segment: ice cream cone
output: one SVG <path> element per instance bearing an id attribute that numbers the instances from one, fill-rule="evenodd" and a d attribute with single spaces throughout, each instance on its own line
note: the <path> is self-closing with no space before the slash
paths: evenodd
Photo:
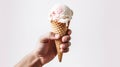
<path id="1" fill-rule="evenodd" d="M 65 35 L 67 31 L 69 24 L 59 22 L 54 20 L 55 21 L 51 21 L 52 29 L 53 32 L 59 34 L 60 34 L 61 37 Z M 62 55 L 63 55 L 61 51 L 60 50 L 60 44 L 62 43 L 61 38 L 56 40 L 55 39 L 56 48 L 58 56 L 59 62 L 63 61 L 62 60 Z"/>
<path id="2" fill-rule="evenodd" d="M 54 6 L 53 7 L 50 11 L 49 15 L 49 19 L 51 23 L 52 27 L 52 31 L 55 33 L 60 34 L 61 37 L 67 34 L 66 32 L 67 32 L 69 25 L 69 24 L 71 20 L 73 15 L 73 11 L 66 5 L 62 4 L 57 4 Z M 60 44 L 62 43 L 61 38 L 57 40 L 55 40 L 56 46 L 56 48 L 58 55 L 59 62 L 63 61 L 62 60 L 62 55 L 63 55 L 61 51 L 60 50 Z"/>

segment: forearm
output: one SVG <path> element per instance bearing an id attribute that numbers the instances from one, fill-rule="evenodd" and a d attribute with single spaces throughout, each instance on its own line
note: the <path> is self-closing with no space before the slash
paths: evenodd
<path id="1" fill-rule="evenodd" d="M 42 67 L 42 65 L 39 57 L 37 57 L 33 52 L 31 53 L 26 56 L 19 62 L 14 66 L 16 67 Z"/>

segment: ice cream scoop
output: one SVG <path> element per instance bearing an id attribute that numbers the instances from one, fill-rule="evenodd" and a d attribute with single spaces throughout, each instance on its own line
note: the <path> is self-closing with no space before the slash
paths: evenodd
<path id="1" fill-rule="evenodd" d="M 60 34 L 61 37 L 65 35 L 66 35 L 66 33 L 68 29 L 70 21 L 71 20 L 73 15 L 73 11 L 67 6 L 62 4 L 57 4 L 50 10 L 49 19 L 51 23 L 52 28 L 52 32 L 59 34 Z M 60 50 L 60 44 L 62 44 L 62 42 L 61 38 L 56 40 L 55 39 L 56 48 L 58 56 L 59 62 L 63 61 L 62 60 L 62 56 L 63 54 Z"/>
<path id="2" fill-rule="evenodd" d="M 73 15 L 73 11 L 66 5 L 62 4 L 58 4 L 54 5 L 52 9 L 50 11 L 49 19 L 52 20 L 57 20 L 59 22 L 66 23 L 71 20 Z"/>

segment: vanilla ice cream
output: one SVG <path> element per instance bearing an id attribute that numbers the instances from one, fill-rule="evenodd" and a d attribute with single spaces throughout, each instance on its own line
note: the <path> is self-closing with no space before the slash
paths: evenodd
<path id="1" fill-rule="evenodd" d="M 50 11 L 49 18 L 50 22 L 51 20 L 55 20 L 62 23 L 66 23 L 70 21 L 71 20 L 73 15 L 73 11 L 67 6 L 63 4 L 56 4 Z"/>

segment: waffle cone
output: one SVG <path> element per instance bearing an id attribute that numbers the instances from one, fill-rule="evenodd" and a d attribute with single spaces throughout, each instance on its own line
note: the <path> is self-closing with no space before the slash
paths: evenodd
<path id="1" fill-rule="evenodd" d="M 53 32 L 59 34 L 60 36 L 64 36 L 65 35 L 68 28 L 66 25 L 66 23 L 63 23 L 55 21 L 51 21 L 52 29 Z M 60 50 L 60 44 L 62 43 L 61 38 L 56 40 L 55 39 L 56 48 L 58 56 L 59 62 L 63 61 L 62 60 L 62 55 L 63 55 L 61 51 Z"/>

